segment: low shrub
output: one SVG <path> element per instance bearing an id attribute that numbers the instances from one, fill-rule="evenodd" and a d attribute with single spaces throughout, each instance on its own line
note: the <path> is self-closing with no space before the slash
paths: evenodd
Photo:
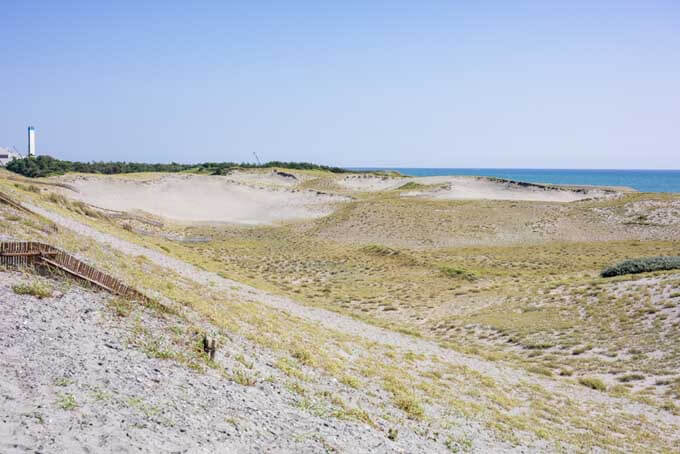
<path id="1" fill-rule="evenodd" d="M 623 275 L 666 270 L 680 269 L 680 256 L 658 256 L 656 257 L 651 257 L 634 259 L 623 261 L 613 266 L 604 269 L 601 273 L 601 277 L 611 277 Z"/>

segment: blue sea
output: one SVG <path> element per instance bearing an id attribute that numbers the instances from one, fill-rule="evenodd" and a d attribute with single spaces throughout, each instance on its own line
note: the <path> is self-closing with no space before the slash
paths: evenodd
<path id="1" fill-rule="evenodd" d="M 629 187 L 642 192 L 673 192 L 680 193 L 680 170 L 612 170 L 596 169 L 588 170 L 566 169 L 503 169 L 481 168 L 354 168 L 351 170 L 395 170 L 405 175 L 414 176 L 432 176 L 465 175 L 489 176 L 525 182 L 582 185 L 621 186 Z"/>

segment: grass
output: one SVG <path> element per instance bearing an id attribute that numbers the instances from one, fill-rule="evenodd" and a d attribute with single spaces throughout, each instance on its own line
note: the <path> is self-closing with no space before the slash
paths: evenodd
<path id="1" fill-rule="evenodd" d="M 73 201 L 58 193 L 50 192 L 44 198 L 44 200 L 62 207 L 73 212 L 87 216 L 96 219 L 107 219 L 107 217 L 100 211 L 81 201 Z"/>
<path id="2" fill-rule="evenodd" d="M 607 388 L 603 381 L 599 379 L 590 377 L 583 377 L 578 380 L 581 385 L 585 386 L 594 390 L 602 391 L 606 391 Z"/>
<path id="3" fill-rule="evenodd" d="M 70 411 L 76 409 L 78 406 L 75 396 L 71 394 L 66 393 L 64 394 L 58 394 L 58 398 L 56 403 L 58 407 L 64 410 Z"/>
<path id="4" fill-rule="evenodd" d="M 241 369 L 237 369 L 229 376 L 233 381 L 243 386 L 254 386 L 257 381 L 255 377 L 251 374 Z"/>
<path id="5" fill-rule="evenodd" d="M 17 284 L 12 286 L 12 290 L 17 294 L 22 295 L 30 295 L 35 297 L 39 299 L 52 297 L 53 291 L 51 286 L 38 280 L 33 280 L 29 282 Z"/>
<path id="6" fill-rule="evenodd" d="M 395 403 L 396 407 L 404 411 L 409 418 L 420 420 L 424 417 L 424 410 L 422 406 L 417 397 L 413 394 L 404 393 L 406 394 L 400 394 L 395 397 Z"/>
<path id="7" fill-rule="evenodd" d="M 375 427 L 375 423 L 367 412 L 359 408 L 350 408 L 343 406 L 343 408 L 339 410 L 334 411 L 331 415 L 339 419 L 350 420 L 357 421 Z"/>
<path id="8" fill-rule="evenodd" d="M 404 184 L 397 188 L 399 190 L 423 190 L 429 187 L 426 185 L 411 181 Z"/>
<path id="9" fill-rule="evenodd" d="M 625 383 L 642 380 L 644 380 L 645 376 L 641 374 L 627 374 L 618 378 L 618 381 Z"/>
<path id="10" fill-rule="evenodd" d="M 440 271 L 446 276 L 452 278 L 458 278 L 463 279 L 469 281 L 473 281 L 478 279 L 480 277 L 474 273 L 461 268 L 457 268 L 449 266 L 441 266 Z"/>
<path id="11" fill-rule="evenodd" d="M 108 303 L 116 315 L 120 317 L 127 317 L 131 314 L 133 306 L 131 301 L 127 299 L 122 297 L 117 296 L 109 299 Z"/>

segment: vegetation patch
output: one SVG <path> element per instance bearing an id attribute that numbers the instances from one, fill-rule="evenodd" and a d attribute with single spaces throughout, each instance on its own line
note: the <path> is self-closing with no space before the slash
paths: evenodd
<path id="1" fill-rule="evenodd" d="M 590 377 L 583 377 L 578 380 L 580 384 L 589 388 L 600 391 L 606 391 L 607 388 L 603 381 L 599 379 Z"/>
<path id="2" fill-rule="evenodd" d="M 479 279 L 479 275 L 473 272 L 466 270 L 462 268 L 458 268 L 450 266 L 440 266 L 440 272 L 446 276 L 452 278 L 458 278 L 463 279 L 469 281 L 474 281 Z"/>
<path id="3" fill-rule="evenodd" d="M 53 289 L 48 285 L 36 280 L 27 283 L 23 283 L 12 286 L 12 290 L 17 294 L 22 295 L 29 295 L 34 296 L 40 299 L 45 298 L 52 297 Z"/>
<path id="4" fill-rule="evenodd" d="M 398 250 L 387 247 L 382 245 L 372 244 L 373 245 L 368 245 L 361 248 L 361 251 L 368 254 L 382 256 L 395 256 L 401 254 Z"/>
<path id="5" fill-rule="evenodd" d="M 397 188 L 397 190 L 422 190 L 427 188 L 427 185 L 422 184 L 414 182 L 409 182 Z"/>
<path id="6" fill-rule="evenodd" d="M 262 164 L 225 162 L 219 163 L 186 164 L 172 163 L 168 164 L 154 163 L 112 162 L 78 162 L 61 160 L 45 155 L 16 159 L 8 163 L 6 168 L 11 171 L 27 177 L 44 177 L 72 172 L 103 174 L 118 174 L 148 172 L 180 172 L 193 170 L 215 174 L 222 174 L 232 169 L 245 168 L 280 168 L 304 170 L 320 170 L 335 173 L 344 173 L 349 171 L 346 169 L 303 162 L 290 162 L 272 161 Z"/>
<path id="7" fill-rule="evenodd" d="M 72 394 L 59 394 L 57 402 L 58 407 L 64 410 L 73 410 L 78 407 L 77 402 L 75 398 Z"/>
<path id="8" fill-rule="evenodd" d="M 627 274 L 634 274 L 647 272 L 680 269 L 680 256 L 659 256 L 653 257 L 641 258 L 623 261 L 613 266 L 604 269 L 601 273 L 601 277 L 610 277 L 619 276 Z"/>

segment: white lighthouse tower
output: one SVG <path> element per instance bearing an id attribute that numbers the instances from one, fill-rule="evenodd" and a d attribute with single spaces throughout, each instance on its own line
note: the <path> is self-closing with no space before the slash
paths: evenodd
<path id="1" fill-rule="evenodd" d="M 28 129 L 28 157 L 34 157 L 36 154 L 35 133 L 35 129 L 33 126 L 29 126 Z"/>

